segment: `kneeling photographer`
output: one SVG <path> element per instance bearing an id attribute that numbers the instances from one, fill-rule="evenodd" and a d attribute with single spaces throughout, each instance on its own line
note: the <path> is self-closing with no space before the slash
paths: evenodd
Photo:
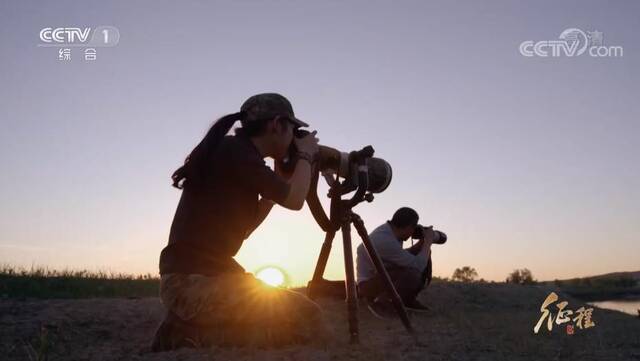
<path id="1" fill-rule="evenodd" d="M 431 257 L 431 244 L 444 244 L 447 238 L 445 234 L 435 230 L 431 227 L 424 227 L 418 224 L 419 217 L 416 211 L 406 206 L 396 211 L 391 220 L 373 230 L 369 236 L 391 279 L 406 308 L 413 311 L 426 311 L 430 309 L 426 306 L 421 304 L 416 298 L 420 291 L 430 283 L 432 274 Z M 356 261 L 358 292 L 360 296 L 366 298 L 370 310 L 379 317 L 388 318 L 396 314 L 386 293 L 381 280 L 378 276 L 364 245 L 360 244 L 357 249 L 357 257 Z M 402 243 L 411 238 L 420 240 L 411 247 L 404 250 Z"/>
<path id="2" fill-rule="evenodd" d="M 262 223 L 275 203 L 289 209 L 300 210 L 310 187 L 311 164 L 318 150 L 318 140 L 313 132 L 302 138 L 294 138 L 294 130 L 308 125 L 295 117 L 290 102 L 280 94 L 266 93 L 250 97 L 241 107 L 241 111 L 220 118 L 172 176 L 175 187 L 183 190 L 171 227 L 168 244 L 161 252 L 159 263 L 161 276 L 160 298 L 167 311 L 166 317 L 156 332 L 152 346 L 152 351 L 163 351 L 185 346 L 206 346 L 219 343 L 246 344 L 282 344 L 318 338 L 324 331 L 321 311 L 318 305 L 299 293 L 282 289 L 270 288 L 242 268 L 234 259 L 246 238 Z M 264 158 L 271 157 L 278 163 L 288 156 L 292 141 L 298 151 L 292 171 L 285 176 L 277 165 L 274 173 L 265 163 Z M 243 127 L 236 129 L 236 135 L 226 135 L 236 121 L 240 121 Z"/>

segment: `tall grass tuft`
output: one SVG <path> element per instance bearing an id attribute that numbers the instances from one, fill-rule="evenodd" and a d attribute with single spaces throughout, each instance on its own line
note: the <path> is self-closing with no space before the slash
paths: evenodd
<path id="1" fill-rule="evenodd" d="M 101 297 L 149 297 L 158 295 L 159 277 L 149 274 L 135 275 L 102 271 L 74 270 L 54 270 L 44 267 L 33 267 L 26 269 L 3 264 L 0 268 L 0 297 L 5 298 L 78 298 Z"/>

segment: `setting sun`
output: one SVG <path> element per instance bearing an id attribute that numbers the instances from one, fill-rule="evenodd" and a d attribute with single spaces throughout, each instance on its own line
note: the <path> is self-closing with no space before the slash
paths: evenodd
<path id="1" fill-rule="evenodd" d="M 269 285 L 276 287 L 278 286 L 282 286 L 284 282 L 285 278 L 283 272 L 277 268 L 273 267 L 266 267 L 257 272 L 257 276 L 256 277 Z"/>

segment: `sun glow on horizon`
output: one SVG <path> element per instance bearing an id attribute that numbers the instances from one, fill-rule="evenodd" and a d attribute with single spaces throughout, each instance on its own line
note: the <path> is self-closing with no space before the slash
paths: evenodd
<path id="1" fill-rule="evenodd" d="M 258 271 L 256 277 L 264 282 L 269 285 L 274 287 L 283 286 L 285 281 L 285 276 L 283 272 L 278 268 L 269 266 L 262 269 Z"/>

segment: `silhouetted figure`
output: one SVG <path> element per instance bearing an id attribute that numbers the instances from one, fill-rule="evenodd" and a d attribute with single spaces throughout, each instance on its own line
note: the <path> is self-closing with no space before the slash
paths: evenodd
<path id="1" fill-rule="evenodd" d="M 167 310 L 166 317 L 156 332 L 151 350 L 160 351 L 186 346 L 195 347 L 214 344 L 255 345 L 276 345 L 308 340 L 323 335 L 324 327 L 320 307 L 301 294 L 268 286 L 243 269 L 233 258 L 241 247 L 243 242 L 266 217 L 275 203 L 287 208 L 297 210 L 302 208 L 310 184 L 312 163 L 318 150 L 318 141 L 314 132 L 303 138 L 293 138 L 294 128 L 309 126 L 295 117 L 290 102 L 280 94 L 266 93 L 250 97 L 241 107 L 241 111 L 220 118 L 172 176 L 174 186 L 183 190 L 171 227 L 168 245 L 162 250 L 159 263 L 161 276 L 160 297 Z M 275 172 L 265 164 L 264 157 L 270 157 L 279 161 L 287 156 L 293 141 L 299 153 L 294 170 L 285 176 L 276 166 Z M 237 120 L 243 126 L 236 130 L 235 136 L 226 135 Z"/>
<path id="2" fill-rule="evenodd" d="M 431 282 L 432 275 L 431 256 L 430 244 L 434 243 L 435 235 L 433 229 L 429 227 L 424 229 L 423 236 L 416 244 L 407 249 L 403 249 L 402 243 L 410 238 L 415 233 L 419 217 L 416 211 L 406 206 L 396 211 L 391 220 L 373 230 L 369 236 L 381 259 L 398 293 L 407 309 L 415 311 L 428 311 L 428 307 L 420 303 L 416 298 L 420 291 Z M 357 247 L 357 257 L 356 261 L 358 290 L 359 295 L 366 298 L 371 311 L 379 317 L 392 317 L 395 313 L 390 301 L 385 293 L 381 280 L 378 276 L 363 243 Z"/>

